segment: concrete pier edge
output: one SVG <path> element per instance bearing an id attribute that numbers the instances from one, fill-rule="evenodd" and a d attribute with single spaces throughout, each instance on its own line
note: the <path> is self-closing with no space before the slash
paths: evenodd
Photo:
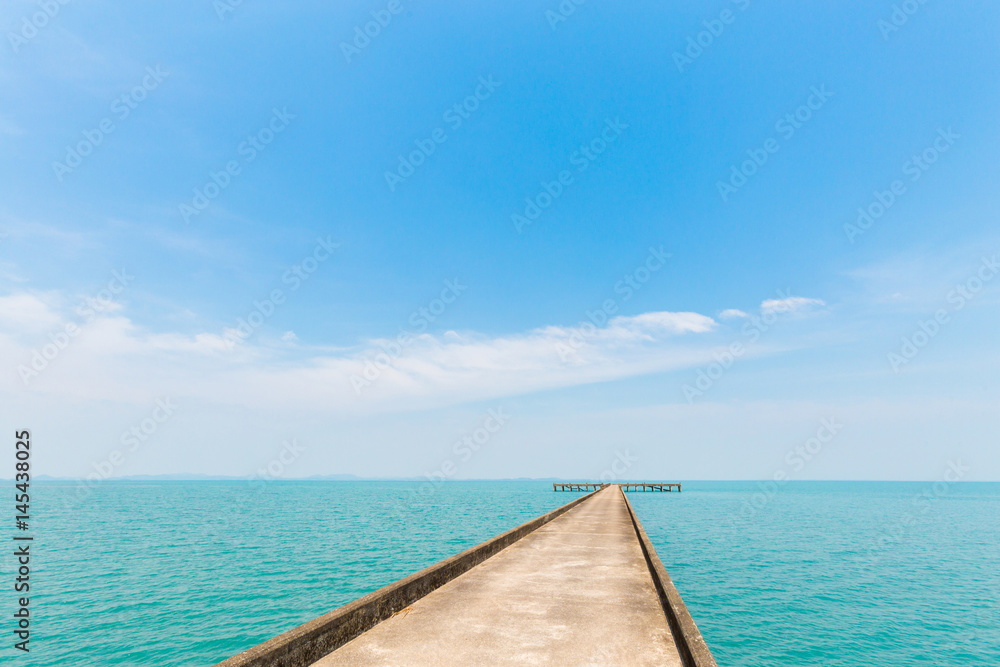
<path id="1" fill-rule="evenodd" d="M 306 667 L 485 560 L 599 492 L 594 491 L 500 535 L 367 595 L 219 663 L 215 667 Z"/>
<path id="2" fill-rule="evenodd" d="M 659 594 L 679 651 L 686 667 L 718 667 L 704 639 L 656 552 L 624 491 L 618 487 L 623 496 L 653 580 Z"/>

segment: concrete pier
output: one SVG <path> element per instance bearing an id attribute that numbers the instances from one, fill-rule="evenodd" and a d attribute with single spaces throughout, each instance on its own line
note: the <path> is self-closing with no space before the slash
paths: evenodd
<path id="1" fill-rule="evenodd" d="M 668 492 L 681 492 L 681 483 L 647 482 L 618 482 L 617 485 L 621 487 L 623 491 L 638 491 L 645 492 L 649 491 Z M 610 485 L 608 483 L 553 483 L 553 490 L 575 492 L 600 490 Z"/>
<path id="2" fill-rule="evenodd" d="M 645 492 L 681 492 L 681 483 L 662 483 L 658 482 L 652 483 L 620 483 L 619 486 L 626 492 L 634 491 Z"/>
<path id="3" fill-rule="evenodd" d="M 553 483 L 553 491 L 566 491 L 571 492 L 594 491 L 602 489 L 608 486 L 608 483 Z"/>
<path id="4" fill-rule="evenodd" d="M 522 532 L 473 565 L 459 563 L 515 531 L 505 534 L 222 663 L 228 667 L 279 665 L 286 667 L 360 665 L 664 665 L 712 667 L 716 664 L 618 484 L 610 485 L 519 528 Z M 427 577 L 447 580 L 416 593 L 411 590 Z"/>

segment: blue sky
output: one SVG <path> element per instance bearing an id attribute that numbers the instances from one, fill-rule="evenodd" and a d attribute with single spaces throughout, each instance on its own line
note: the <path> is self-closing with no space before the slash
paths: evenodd
<path id="1" fill-rule="evenodd" d="M 788 465 L 784 454 L 814 437 L 824 418 L 845 425 L 795 476 L 804 479 L 939 479 L 952 459 L 970 465 L 969 479 L 998 479 L 998 285 L 991 263 L 1000 251 L 997 185 L 1000 8 L 985 2 L 915 3 L 900 15 L 892 2 L 820 4 L 586 2 L 558 21 L 559 3 L 300 2 L 289 8 L 250 0 L 231 6 L 206 0 L 150 6 L 80 0 L 39 19 L 35 2 L 10 2 L 0 13 L 0 233 L 0 342 L 4 423 L 34 431 L 40 472 L 83 477 L 124 447 L 123 434 L 147 424 L 141 446 L 115 457 L 114 475 L 192 472 L 245 475 L 268 465 L 292 439 L 303 452 L 282 467 L 283 474 L 421 475 L 460 462 L 449 477 L 599 477 L 627 449 L 630 478 L 760 479 Z M 511 415 L 467 460 L 455 444 L 482 427 L 490 408 Z M 876 211 L 893 200 L 866 230 L 852 229 L 860 208 Z M 527 199 L 543 205 L 529 225 L 515 221 L 531 211 Z M 157 422 L 156 399 L 179 406 Z"/>

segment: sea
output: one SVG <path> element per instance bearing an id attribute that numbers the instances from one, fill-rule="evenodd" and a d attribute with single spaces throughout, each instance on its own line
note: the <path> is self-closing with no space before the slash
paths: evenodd
<path id="1" fill-rule="evenodd" d="M 437 485 L 415 482 L 259 481 L 106 481 L 86 489 L 72 482 L 33 482 L 29 531 L 8 534 L 30 535 L 30 652 L 14 650 L 17 601 L 13 547 L 0 556 L 0 664 L 38 667 L 113 666 L 204 666 L 213 664 L 574 499 L 580 494 L 553 492 L 551 483 L 526 481 L 450 482 Z M 1000 483 L 789 482 L 779 487 L 772 482 L 683 482 L 683 493 L 629 493 L 630 501 L 720 666 L 816 666 L 1000 665 Z"/>

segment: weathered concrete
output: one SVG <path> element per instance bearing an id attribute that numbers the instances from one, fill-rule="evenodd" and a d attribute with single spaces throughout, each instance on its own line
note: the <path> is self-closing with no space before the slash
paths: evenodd
<path id="1" fill-rule="evenodd" d="M 649 491 L 670 492 L 676 491 L 681 493 L 681 483 L 645 482 L 618 482 L 617 485 L 621 487 L 623 491 L 640 491 L 645 492 Z M 597 490 L 603 489 L 611 484 L 602 482 L 594 483 L 582 482 L 584 483 L 553 483 L 553 491 L 566 491 L 575 492 Z"/>
<path id="2" fill-rule="evenodd" d="M 592 491 L 600 490 L 608 486 L 608 483 L 553 483 L 553 491 L 567 491 L 571 492 Z"/>
<path id="3" fill-rule="evenodd" d="M 675 638 L 676 643 L 685 667 L 718 667 L 704 639 L 656 552 L 628 499 L 623 495 L 624 499 L 655 585 Z"/>
<path id="4" fill-rule="evenodd" d="M 596 492 L 574 500 L 567 504 L 454 556 L 387 586 L 219 663 L 219 667 L 305 667 L 334 650 L 487 559 L 595 495 Z"/>
<path id="5" fill-rule="evenodd" d="M 218 664 L 225 667 L 307 667 L 311 665 L 438 665 L 463 664 L 682 665 L 686 667 L 717 667 L 714 659 L 619 485 L 614 485 L 583 497 L 300 626 Z"/>
<path id="6" fill-rule="evenodd" d="M 652 575 L 647 546 L 639 539 L 630 509 L 619 486 L 611 486 L 551 521 L 314 663 L 320 667 L 347 665 L 471 665 L 501 664 L 534 665 L 683 665 L 663 603 L 663 587 Z"/>

